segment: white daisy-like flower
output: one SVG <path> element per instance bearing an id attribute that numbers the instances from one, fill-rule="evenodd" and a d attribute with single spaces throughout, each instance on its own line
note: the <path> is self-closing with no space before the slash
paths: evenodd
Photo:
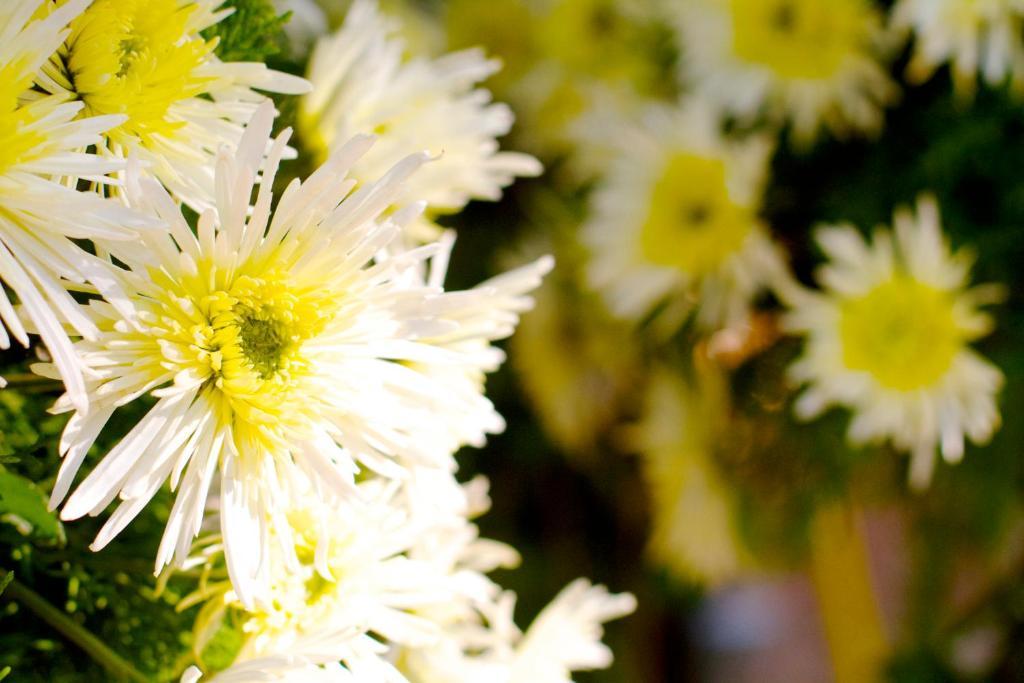
<path id="1" fill-rule="evenodd" d="M 233 10 L 219 10 L 225 0 L 94 0 L 73 22 L 65 43 L 43 67 L 36 83 L 46 91 L 81 101 L 84 115 L 125 115 L 123 123 L 104 132 L 98 153 L 115 157 L 140 159 L 144 171 L 156 177 L 175 197 L 198 211 L 213 205 L 215 155 L 221 144 L 238 144 L 244 125 L 265 97 L 255 90 L 299 95 L 310 90 L 304 79 L 267 69 L 263 63 L 223 62 L 214 54 L 216 40 L 206 40 L 200 33 L 227 17 Z"/>
<path id="2" fill-rule="evenodd" d="M 21 303 L 20 313 L 13 308 L 6 290 L 0 290 L 0 348 L 9 348 L 11 337 L 27 347 L 27 331 L 37 332 L 47 346 L 75 407 L 84 411 L 88 402 L 80 363 L 75 356 L 65 323 L 77 334 L 94 339 L 98 332 L 93 322 L 81 312 L 66 288 L 82 289 L 84 281 L 105 289 L 111 284 L 106 265 L 74 244 L 71 240 L 101 237 L 110 240 L 134 239 L 135 229 L 145 224 L 124 208 L 94 195 L 73 190 L 60 182 L 61 176 L 72 175 L 107 184 L 107 174 L 118 169 L 120 165 L 78 150 L 98 143 L 103 132 L 123 122 L 119 116 L 80 117 L 84 105 L 59 97 L 29 97 L 34 75 L 67 36 L 66 26 L 88 5 L 87 0 L 70 1 L 43 18 L 36 17 L 44 0 L 9 0 L 0 5 L 0 279 Z"/>
<path id="3" fill-rule="evenodd" d="M 65 497 L 86 453 L 115 409 L 147 393 L 158 399 L 154 407 L 89 474 L 63 507 L 64 520 L 98 514 L 117 496 L 122 502 L 97 537 L 94 549 L 102 548 L 136 516 L 167 479 L 178 492 L 156 560 L 157 567 L 184 560 L 201 523 L 210 483 L 219 472 L 227 562 L 235 588 L 250 604 L 272 524 L 280 523 L 294 496 L 297 472 L 305 472 L 314 483 L 313 494 L 325 499 L 349 494 L 359 464 L 392 478 L 403 478 L 408 463 L 451 468 L 451 453 L 466 433 L 465 415 L 480 413 L 480 397 L 450 390 L 443 373 L 424 370 L 434 364 L 465 367 L 468 374 L 479 372 L 488 345 L 471 341 L 495 339 L 511 331 L 508 317 L 487 311 L 507 305 L 500 286 L 486 285 L 466 292 L 446 293 L 437 285 L 415 284 L 428 258 L 446 248 L 437 244 L 392 254 L 388 246 L 400 239 L 402 224 L 423 209 L 419 203 L 376 222 L 402 192 L 402 181 L 428 159 L 425 154 L 409 156 L 374 184 L 347 178 L 348 168 L 373 144 L 371 137 L 355 137 L 304 183 L 294 179 L 271 212 L 272 182 L 291 131 L 268 141 L 274 111 L 269 102 L 259 108 L 235 155 L 226 147 L 218 157 L 218 203 L 201 214 L 194 235 L 170 197 L 153 181 L 142 177 L 130 203 L 167 223 L 169 230 L 109 249 L 125 268 L 119 275 L 127 316 L 101 300 L 82 308 L 99 332 L 97 339 L 78 342 L 77 350 L 91 369 L 94 409 L 71 417 L 61 441 L 62 465 L 51 501 L 55 506 Z M 254 204 L 249 205 L 258 167 L 263 178 Z M 535 267 L 541 272 L 551 265 L 544 260 Z M 64 398 L 56 409 L 72 409 Z"/>
<path id="4" fill-rule="evenodd" d="M 772 145 L 765 137 L 754 137 L 737 143 L 723 138 L 714 111 L 695 101 L 679 109 L 652 108 L 639 125 L 618 128 L 617 151 L 608 173 L 592 194 L 589 217 L 582 229 L 582 240 L 592 253 L 587 276 L 590 284 L 602 294 L 611 312 L 624 319 L 641 320 L 660 304 L 667 304 L 660 318 L 669 329 L 677 326 L 696 308 L 698 322 L 705 328 L 740 325 L 745 321 L 752 299 L 786 269 L 758 214 Z"/>
<path id="5" fill-rule="evenodd" d="M 954 87 L 960 95 L 970 96 L 975 91 L 979 74 L 988 85 L 999 86 L 1009 80 L 1016 90 L 1024 89 L 1024 41 L 1021 37 L 1024 26 L 1024 3 L 1020 0 L 900 0 L 892 10 L 891 21 L 893 28 L 904 33 L 912 33 L 915 40 L 914 52 L 907 69 L 908 78 L 914 82 L 925 82 L 942 64 L 950 63 Z"/>
<path id="6" fill-rule="evenodd" d="M 963 457 L 965 436 L 977 445 L 987 442 L 1001 422 L 995 398 L 1004 380 L 1000 370 L 969 347 L 971 342 L 989 333 L 994 322 L 978 306 L 998 300 L 1003 289 L 992 285 L 967 288 L 972 257 L 963 251 L 952 252 L 941 231 L 938 207 L 934 199 L 926 196 L 918 201 L 917 214 L 903 208 L 894 215 L 895 239 L 886 231 L 878 231 L 869 244 L 852 225 L 819 228 L 816 239 L 830 261 L 817 273 L 823 292 L 793 291 L 787 295 L 791 309 L 786 318 L 787 329 L 806 337 L 804 354 L 789 368 L 792 379 L 809 385 L 794 405 L 798 416 L 810 420 L 831 406 L 843 406 L 854 412 L 847 435 L 857 444 L 890 440 L 896 448 L 911 453 L 910 483 L 919 488 L 930 482 L 937 449 L 947 462 L 955 463 Z"/>
<path id="7" fill-rule="evenodd" d="M 746 123 L 764 116 L 776 123 L 790 122 L 794 144 L 803 146 L 813 141 L 823 126 L 840 136 L 850 132 L 877 133 L 883 121 L 882 109 L 896 99 L 898 91 L 879 60 L 883 57 L 885 36 L 880 12 L 872 0 L 698 0 L 676 4 L 672 10 L 682 45 L 681 69 L 684 81 Z"/>
<path id="8" fill-rule="evenodd" d="M 539 161 L 528 155 L 500 150 L 496 139 L 509 131 L 514 117 L 506 105 L 492 102 L 490 93 L 475 86 L 500 68 L 499 61 L 486 59 L 478 48 L 456 52 L 432 60 L 421 57 L 405 58 L 396 20 L 384 16 L 373 0 L 356 0 L 339 31 L 318 41 L 310 61 L 308 75 L 314 90 L 301 101 L 298 130 L 304 143 L 321 158 L 358 133 L 375 133 L 379 138 L 376 146 L 353 166 L 352 177 L 363 183 L 378 177 L 411 150 L 428 150 L 438 160 L 409 183 L 403 199 L 426 200 L 431 214 L 456 212 L 472 199 L 496 200 L 516 176 L 536 176 L 542 171 Z M 436 234 L 428 221 L 414 223 L 414 236 L 423 239 Z"/>
<path id="9" fill-rule="evenodd" d="M 631 429 L 631 444 L 641 456 L 651 509 L 652 528 L 648 549 L 653 559 L 683 578 L 716 584 L 733 578 L 750 564 L 750 559 L 739 536 L 736 503 L 714 461 L 714 448 L 728 428 L 728 391 L 723 373 L 706 362 L 697 366 L 697 382 L 691 385 L 667 368 L 658 368 L 652 373 L 646 394 L 643 419 Z"/>

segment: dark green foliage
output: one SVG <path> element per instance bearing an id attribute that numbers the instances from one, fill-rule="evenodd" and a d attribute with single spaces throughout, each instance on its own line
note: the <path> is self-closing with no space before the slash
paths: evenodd
<path id="1" fill-rule="evenodd" d="M 119 538 L 99 554 L 87 549 L 105 517 L 79 520 L 64 526 L 46 508 L 46 496 L 59 466 L 56 443 L 66 418 L 46 413 L 58 393 L 56 384 L 30 380 L 23 365 L 1 372 L 13 385 L 0 393 L 0 425 L 6 446 L 0 471 L 0 571 L 31 589 L 146 675 L 157 681 L 176 681 L 191 661 L 189 638 L 195 610 L 178 613 L 173 609 L 182 591 L 192 590 L 188 579 L 176 579 L 158 595 L 152 562 L 170 505 L 170 494 L 164 491 Z M 11 680 L 30 682 L 109 680 L 109 674 L 67 639 L 9 596 L 0 595 L 0 668 L 11 667 Z M 140 404 L 115 415 L 110 430 L 91 451 L 84 467 L 91 467 L 150 406 Z"/>

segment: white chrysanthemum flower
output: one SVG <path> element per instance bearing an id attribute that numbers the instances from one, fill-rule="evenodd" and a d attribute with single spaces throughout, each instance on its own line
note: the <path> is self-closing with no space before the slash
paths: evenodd
<path id="1" fill-rule="evenodd" d="M 939 66 L 949 62 L 955 88 L 959 94 L 969 96 L 975 91 L 978 75 L 991 86 L 1000 86 L 1009 79 L 1015 89 L 1024 88 L 1024 42 L 1021 37 L 1024 26 L 1024 3 L 1020 0 L 900 0 L 891 12 L 891 24 L 896 30 L 913 33 L 915 40 L 914 53 L 907 70 L 908 77 L 915 82 L 926 81 Z"/>
<path id="2" fill-rule="evenodd" d="M 481 538 L 468 517 L 487 510 L 486 480 L 478 479 L 461 487 L 449 472 L 419 468 L 399 489 L 375 478 L 360 485 L 360 496 L 325 506 L 308 497 L 289 513 L 285 534 L 268 555 L 270 598 L 246 612 L 227 582 L 202 582 L 201 589 L 184 600 L 179 609 L 205 601 L 195 628 L 200 649 L 228 612 L 233 611 L 232 623 L 242 623 L 245 640 L 232 667 L 212 680 L 263 664 L 269 680 L 292 680 L 293 671 L 308 671 L 327 680 L 367 680 L 397 683 L 493 681 L 497 683 L 568 682 L 569 671 L 609 666 L 612 654 L 601 642 L 601 623 L 633 612 L 635 601 L 631 595 L 609 595 L 606 590 L 579 579 L 546 609 L 524 637 L 511 619 L 516 595 L 499 587 L 485 575 L 499 567 L 513 567 L 519 556 L 506 545 Z M 222 546 L 208 542 L 189 564 L 207 564 L 219 555 Z"/>
<path id="3" fill-rule="evenodd" d="M 698 366 L 698 383 L 692 386 L 666 368 L 659 368 L 652 374 L 646 397 L 643 419 L 632 428 L 631 444 L 641 456 L 650 499 L 652 524 L 649 552 L 657 562 L 687 580 L 695 579 L 713 584 L 732 579 L 750 563 L 739 536 L 736 504 L 714 461 L 714 448 L 728 428 L 728 389 L 720 370 Z"/>
<path id="4" fill-rule="evenodd" d="M 752 299 L 785 268 L 758 215 L 771 145 L 767 139 L 758 137 L 739 142 L 724 139 L 713 111 L 693 101 L 683 109 L 652 109 L 640 125 L 618 129 L 617 154 L 607 175 L 592 195 L 590 216 L 583 227 L 582 238 L 592 255 L 587 279 L 602 294 L 611 311 L 622 319 L 641 320 L 660 304 L 668 303 L 660 318 L 669 329 L 677 325 L 696 307 L 699 324 L 708 328 L 743 324 Z"/>
<path id="5" fill-rule="evenodd" d="M 938 208 L 933 198 L 920 199 L 916 216 L 904 208 L 894 215 L 895 238 L 880 230 L 869 244 L 853 226 L 824 227 L 817 232 L 817 240 L 829 260 L 817 275 L 824 292 L 791 291 L 787 328 L 806 337 L 805 352 L 790 369 L 792 379 L 809 385 L 794 405 L 800 418 L 811 419 L 833 405 L 848 407 L 854 414 L 847 434 L 854 443 L 892 441 L 896 448 L 912 453 L 910 479 L 916 487 L 926 486 L 931 478 L 937 448 L 947 462 L 957 462 L 963 457 L 965 436 L 976 444 L 987 442 L 1001 421 L 994 397 L 1004 381 L 1001 371 L 970 348 L 970 342 L 987 334 L 994 323 L 978 306 L 998 299 L 1002 289 L 991 285 L 967 289 L 972 258 L 963 251 L 952 253 L 941 232 Z"/>
<path id="6" fill-rule="evenodd" d="M 384 17 L 373 0 L 356 0 L 339 32 L 321 39 L 314 50 L 307 73 L 314 90 L 302 99 L 299 117 L 299 134 L 314 153 L 322 157 L 358 133 L 375 133 L 379 139 L 374 148 L 354 165 L 351 176 L 363 183 L 378 177 L 411 150 L 428 150 L 438 161 L 410 181 L 403 199 L 426 200 L 431 212 L 457 212 L 471 199 L 496 200 L 516 176 L 531 176 L 541 173 L 540 163 L 529 155 L 499 150 L 496 138 L 509 132 L 514 116 L 506 105 L 491 102 L 490 92 L 474 87 L 501 67 L 498 61 L 485 59 L 480 50 L 464 50 L 431 60 L 420 57 L 403 59 L 403 41 L 393 36 L 397 28 L 394 20 Z M 430 223 L 417 222 L 415 232 L 420 239 L 431 237 Z"/>
<path id="7" fill-rule="evenodd" d="M 87 451 L 115 409 L 147 393 L 158 402 L 77 488 L 63 508 L 63 519 L 99 514 L 116 496 L 122 501 L 92 546 L 101 549 L 135 517 L 168 478 L 178 492 L 156 560 L 158 568 L 172 560 L 183 561 L 202 520 L 208 489 L 219 471 L 227 559 L 234 587 L 250 602 L 255 578 L 266 552 L 268 527 L 290 508 L 297 471 L 307 473 L 321 499 L 350 493 L 358 463 L 394 479 L 405 476 L 404 463 L 451 468 L 451 454 L 466 432 L 465 415 L 480 413 L 480 397 L 450 390 L 442 372 L 426 371 L 434 364 L 465 367 L 463 373 L 478 373 L 489 341 L 511 332 L 511 319 L 492 310 L 508 306 L 501 286 L 487 285 L 465 292 L 446 293 L 437 285 L 416 284 L 426 260 L 446 247 L 435 244 L 393 255 L 387 247 L 401 237 L 401 224 L 422 209 L 421 204 L 397 212 L 383 224 L 375 221 L 398 198 L 405 178 L 428 159 L 424 154 L 407 157 L 375 184 L 345 178 L 350 165 L 373 144 L 369 137 L 355 137 L 304 183 L 292 181 L 271 215 L 272 182 L 290 131 L 271 141 L 254 206 L 249 201 L 271 128 L 273 109 L 269 102 L 259 109 L 234 156 L 226 147 L 217 159 L 218 206 L 201 214 L 195 236 L 174 203 L 158 184 L 143 177 L 131 203 L 168 223 L 168 230 L 110 250 L 126 268 L 120 275 L 128 316 L 99 300 L 82 309 L 100 332 L 96 339 L 79 341 L 77 349 L 92 370 L 93 411 L 73 414 L 60 443 L 64 461 L 51 499 L 54 505 L 64 498 Z M 551 264 L 543 260 L 533 267 L 541 273 Z M 58 411 L 72 407 L 62 398 Z"/>
<path id="8" fill-rule="evenodd" d="M 880 13 L 871 0 L 697 0 L 679 4 L 674 11 L 683 51 L 682 66 L 684 80 L 698 88 L 702 95 L 723 106 L 724 110 L 746 122 L 766 115 L 770 121 L 791 123 L 794 143 L 802 146 L 812 142 L 823 125 L 839 136 L 852 131 L 874 134 L 882 127 L 882 109 L 895 100 L 898 91 L 879 62 L 884 36 Z"/>
<path id="9" fill-rule="evenodd" d="M 271 658 L 280 653 L 294 655 L 298 660 L 318 664 L 339 663 L 360 680 L 406 683 L 387 655 L 394 647 L 424 647 L 438 638 L 438 626 L 419 613 L 450 604 L 465 590 L 459 588 L 464 579 L 435 558 L 423 560 L 411 557 L 409 551 L 431 527 L 434 517 L 410 515 L 395 485 L 378 478 L 361 484 L 356 495 L 329 503 L 319 501 L 306 482 L 307 495 L 295 501 L 284 522 L 271 528 L 271 543 L 261 578 L 264 582 L 253 604 L 246 606 L 228 581 L 208 582 L 180 608 L 201 600 L 209 602 L 194 630 L 201 635 L 211 633 L 210 623 L 218 624 L 230 609 L 246 637 L 236 661 L 243 662 Z M 214 543 L 202 549 L 207 561 L 221 552 L 222 546 Z"/>
<path id="10" fill-rule="evenodd" d="M 59 97 L 28 97 L 36 72 L 58 47 L 67 33 L 66 25 L 88 5 L 87 0 L 70 1 L 41 19 L 36 16 L 44 0 L 6 0 L 0 7 L 0 281 L 16 295 L 22 306 L 20 314 L 13 309 L 6 290 L 0 290 L 0 348 L 9 348 L 11 336 L 27 347 L 27 330 L 37 332 L 49 350 L 70 397 L 77 408 L 84 411 L 88 403 L 81 367 L 75 356 L 65 323 L 82 336 L 95 338 L 98 329 L 81 311 L 65 287 L 81 288 L 86 280 L 103 289 L 110 285 L 106 264 L 76 246 L 71 240 L 101 237 L 111 240 L 132 239 L 143 224 L 122 207 L 88 193 L 80 193 L 58 182 L 63 175 L 75 175 L 106 185 L 106 174 L 119 168 L 118 164 L 76 151 L 99 142 L 102 132 L 121 123 L 121 116 L 79 117 L 84 106 Z"/>
<path id="11" fill-rule="evenodd" d="M 71 31 L 61 49 L 44 66 L 36 82 L 46 91 L 82 101 L 85 115 L 119 114 L 127 117 L 123 123 L 105 132 L 97 150 L 104 155 L 139 158 L 144 170 L 158 179 L 175 197 L 198 211 L 214 204 L 214 160 L 220 145 L 238 143 L 245 124 L 265 97 L 254 90 L 301 95 L 310 88 L 304 79 L 267 69 L 263 63 L 223 62 L 213 53 L 217 41 L 203 39 L 201 32 L 227 17 L 233 10 L 218 10 L 225 0 L 94 0 L 71 24 Z"/>

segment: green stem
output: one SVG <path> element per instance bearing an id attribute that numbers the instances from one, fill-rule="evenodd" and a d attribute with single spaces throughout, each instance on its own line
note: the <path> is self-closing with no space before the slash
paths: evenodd
<path id="1" fill-rule="evenodd" d="M 83 650 L 100 665 L 118 679 L 144 683 L 148 683 L 149 679 L 114 652 L 101 641 L 39 595 L 16 580 L 12 580 L 4 592 L 4 597 L 18 602 Z"/>
<path id="2" fill-rule="evenodd" d="M 11 373 L 13 374 L 2 375 L 8 386 L 12 387 L 29 385 L 34 386 L 58 387 L 62 384 L 60 381 L 38 375 L 31 373 Z"/>

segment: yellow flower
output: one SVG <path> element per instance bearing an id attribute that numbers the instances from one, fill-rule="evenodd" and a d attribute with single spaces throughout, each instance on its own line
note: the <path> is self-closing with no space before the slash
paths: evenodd
<path id="1" fill-rule="evenodd" d="M 108 133 L 115 144 L 122 144 L 134 138 L 141 139 L 144 144 L 153 145 L 153 135 L 170 136 L 185 124 L 168 118 L 168 109 L 177 101 L 192 98 L 204 92 L 212 79 L 196 72 L 210 56 L 215 44 L 189 32 L 190 23 L 198 10 L 198 5 L 183 5 L 176 0 L 94 0 L 89 9 L 73 22 L 68 40 L 67 73 L 76 94 L 85 103 L 87 114 L 125 114 L 128 118 L 123 125 Z"/>

